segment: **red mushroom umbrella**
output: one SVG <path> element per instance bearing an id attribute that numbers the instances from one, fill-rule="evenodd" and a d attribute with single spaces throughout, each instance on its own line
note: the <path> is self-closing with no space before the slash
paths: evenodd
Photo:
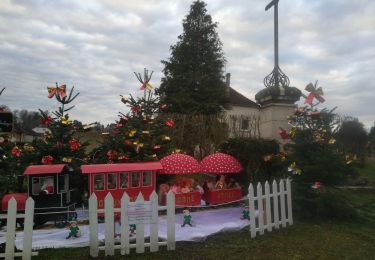
<path id="1" fill-rule="evenodd" d="M 209 155 L 202 159 L 201 164 L 200 162 L 202 172 L 209 173 L 222 174 L 233 173 L 237 173 L 242 172 L 243 168 L 239 161 L 234 157 L 230 155 L 223 153 L 217 153 Z"/>
<path id="2" fill-rule="evenodd" d="M 177 154 L 172 154 L 165 157 L 160 160 L 160 162 L 163 168 L 160 172 L 160 174 L 185 174 L 196 173 L 201 172 L 201 168 L 199 162 L 193 157 L 188 155 L 175 153 Z"/>

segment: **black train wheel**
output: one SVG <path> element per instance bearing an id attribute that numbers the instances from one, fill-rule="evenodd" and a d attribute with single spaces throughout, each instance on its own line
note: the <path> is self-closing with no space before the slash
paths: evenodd
<path id="1" fill-rule="evenodd" d="M 63 228 L 65 227 L 67 223 L 67 219 L 65 215 L 60 215 L 56 216 L 56 217 L 54 221 L 54 225 L 58 228 Z"/>

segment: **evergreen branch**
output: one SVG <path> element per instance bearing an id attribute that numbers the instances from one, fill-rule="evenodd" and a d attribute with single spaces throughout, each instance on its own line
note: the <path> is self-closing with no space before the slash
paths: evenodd
<path id="1" fill-rule="evenodd" d="M 5 89 L 5 86 L 0 92 L 0 97 Z"/>
<path id="2" fill-rule="evenodd" d="M 70 110 L 76 106 L 74 105 L 69 108 L 64 110 L 64 112 L 66 112 Z"/>

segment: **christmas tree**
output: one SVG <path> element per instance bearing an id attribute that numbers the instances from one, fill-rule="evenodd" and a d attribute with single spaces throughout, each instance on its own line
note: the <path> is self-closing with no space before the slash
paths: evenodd
<path id="1" fill-rule="evenodd" d="M 339 121 L 337 116 L 334 112 L 335 108 L 331 110 L 325 109 L 318 110 L 318 106 L 324 101 L 322 88 L 311 83 L 304 89 L 310 93 L 305 98 L 305 106 L 297 108 L 294 114 L 288 117 L 289 122 L 292 126 L 290 133 L 284 129 L 280 129 L 280 135 L 284 142 L 284 149 L 282 157 L 286 157 L 286 161 L 289 165 L 288 169 L 292 176 L 294 187 L 293 197 L 294 199 L 294 210 L 302 217 L 345 217 L 352 214 L 349 206 L 342 199 L 336 186 L 344 183 L 353 172 L 351 164 L 353 158 L 346 156 L 337 149 L 336 141 L 334 135 L 339 126 Z"/>
<path id="2" fill-rule="evenodd" d="M 72 121 L 67 112 L 74 108 L 74 106 L 67 107 L 80 93 L 73 94 L 74 90 L 73 86 L 68 95 L 66 93 L 66 85 L 58 86 L 57 82 L 56 87 L 48 87 L 48 98 L 55 98 L 60 105 L 58 110 L 52 112 L 52 115 L 40 110 L 41 118 L 41 124 L 44 126 L 45 130 L 42 138 L 37 140 L 33 143 L 37 155 L 37 159 L 33 164 L 55 164 L 59 163 L 70 164 L 75 169 L 79 169 L 80 165 L 85 162 L 86 157 L 84 148 L 87 144 L 81 143 L 79 139 L 73 136 L 78 132 L 83 130 L 83 127 L 76 121 Z"/>
<path id="3" fill-rule="evenodd" d="M 155 89 L 150 82 L 152 75 L 145 69 L 143 77 L 139 72 L 135 74 L 140 83 L 140 90 L 143 91 L 143 96 L 139 97 L 127 96 L 121 96 L 121 102 L 130 108 L 130 112 L 125 114 L 120 111 L 119 118 L 113 126 L 106 139 L 98 149 L 93 152 L 94 156 L 94 162 L 116 163 L 129 162 L 152 161 L 156 161 L 171 152 L 171 139 L 170 134 L 174 124 L 173 120 L 164 116 L 161 111 L 165 109 L 166 105 L 160 103 L 159 97 L 154 93 Z"/>

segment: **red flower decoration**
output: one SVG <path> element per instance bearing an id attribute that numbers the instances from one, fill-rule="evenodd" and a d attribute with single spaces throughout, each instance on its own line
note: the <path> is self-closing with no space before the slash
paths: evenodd
<path id="1" fill-rule="evenodd" d="M 127 117 L 123 116 L 118 116 L 120 117 L 120 121 L 125 121 L 126 123 L 129 119 Z"/>
<path id="2" fill-rule="evenodd" d="M 166 120 L 165 124 L 169 127 L 173 127 L 174 125 L 174 121 L 173 120 L 169 118 L 169 119 Z"/>
<path id="3" fill-rule="evenodd" d="M 116 159 L 117 154 L 118 153 L 114 150 L 109 150 L 107 153 L 108 160 L 112 161 L 115 157 Z"/>
<path id="4" fill-rule="evenodd" d="M 69 142 L 70 148 L 72 151 L 77 150 L 81 147 L 80 141 L 79 140 L 71 139 Z"/>
<path id="5" fill-rule="evenodd" d="M 17 147 L 18 146 L 14 146 L 11 151 L 11 154 L 15 157 L 20 157 L 22 154 L 22 150 Z"/>
<path id="6" fill-rule="evenodd" d="M 287 131 L 284 129 L 280 127 L 280 129 L 279 134 L 281 138 L 285 141 L 285 140 L 289 139 L 289 135 Z"/>
<path id="7" fill-rule="evenodd" d="M 119 155 L 118 158 L 118 160 L 123 161 L 127 160 L 127 157 L 123 155 Z"/>
<path id="8" fill-rule="evenodd" d="M 48 156 L 43 156 L 41 160 L 42 164 L 47 165 L 53 164 L 52 163 L 54 159 L 51 155 L 46 155 Z"/>
<path id="9" fill-rule="evenodd" d="M 41 124 L 47 126 L 53 122 L 53 119 L 49 116 L 45 117 L 41 119 Z"/>
<path id="10" fill-rule="evenodd" d="M 126 145 L 127 145 L 131 146 L 132 144 L 133 143 L 129 140 L 125 140 L 124 143 Z"/>
<path id="11" fill-rule="evenodd" d="M 139 106 L 135 106 L 131 108 L 131 111 L 135 114 L 137 114 L 141 112 L 141 107 Z"/>

